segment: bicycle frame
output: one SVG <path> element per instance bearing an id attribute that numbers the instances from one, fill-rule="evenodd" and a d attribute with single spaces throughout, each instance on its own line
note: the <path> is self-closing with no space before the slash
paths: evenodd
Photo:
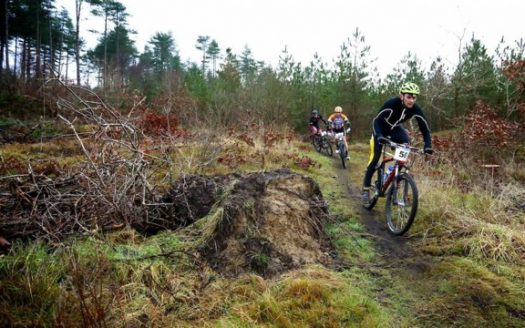
<path id="1" fill-rule="evenodd" d="M 343 168 L 347 168 L 347 161 L 349 158 L 349 151 L 345 144 L 346 136 L 347 131 L 342 131 L 344 132 L 337 132 L 333 133 L 333 138 L 334 136 L 336 150 L 339 152 L 339 157 L 340 157 Z"/>
<path id="2" fill-rule="evenodd" d="M 320 129 L 317 133 L 313 134 L 310 135 L 311 140 L 314 145 L 314 147 L 316 143 L 320 144 L 323 136 L 323 133 L 327 133 L 325 132 L 321 130 Z"/>
<path id="3" fill-rule="evenodd" d="M 405 160 L 395 159 L 393 154 L 387 152 L 386 149 L 388 146 L 392 147 L 405 149 L 410 151 L 414 151 L 417 153 L 423 153 L 422 149 L 392 142 L 391 144 L 387 145 L 383 145 L 383 157 L 381 162 L 375 170 L 379 170 L 379 175 L 380 187 L 377 191 L 379 197 L 384 197 L 391 183 L 393 188 L 397 188 L 397 177 L 400 173 L 405 172 L 408 174 L 410 173 L 410 167 L 408 155 L 409 153 L 406 152 Z M 386 165 L 386 164 L 390 162 L 394 162 L 392 171 L 389 174 L 385 179 L 383 175 Z"/>
<path id="4" fill-rule="evenodd" d="M 340 144 L 344 145 L 344 144 L 343 138 L 345 137 L 343 132 L 338 132 L 340 133 L 333 133 L 333 137 L 335 141 L 336 150 L 338 148 Z"/>
<path id="5" fill-rule="evenodd" d="M 383 145 L 382 159 L 379 165 L 375 169 L 376 179 L 371 186 L 372 194 L 369 193 L 368 201 L 362 204 L 366 209 L 371 210 L 376 204 L 379 197 L 386 197 L 385 208 L 385 214 L 388 228 L 391 233 L 395 235 L 401 235 L 408 231 L 414 220 L 417 212 L 418 204 L 418 192 L 416 183 L 413 177 L 410 173 L 410 167 L 409 156 L 413 150 L 416 153 L 423 153 L 422 149 L 411 147 L 406 145 L 390 142 Z M 383 176 L 386 163 L 393 162 L 392 170 L 387 177 Z M 395 148 L 395 154 L 389 154 L 385 148 L 389 146 Z"/>

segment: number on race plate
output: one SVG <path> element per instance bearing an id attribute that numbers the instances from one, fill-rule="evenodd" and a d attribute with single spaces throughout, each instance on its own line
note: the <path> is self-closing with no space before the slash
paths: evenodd
<path id="1" fill-rule="evenodd" d="M 410 153 L 410 148 L 401 147 L 397 147 L 394 155 L 394 159 L 400 161 L 405 161 L 407 160 Z"/>

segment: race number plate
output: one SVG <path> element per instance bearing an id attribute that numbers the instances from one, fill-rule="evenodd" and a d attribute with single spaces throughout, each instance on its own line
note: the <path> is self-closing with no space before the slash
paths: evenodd
<path id="1" fill-rule="evenodd" d="M 343 140 L 344 136 L 344 133 L 342 132 L 337 132 L 339 133 L 335 133 L 335 139 L 338 140 Z"/>
<path id="2" fill-rule="evenodd" d="M 407 161 L 411 150 L 410 149 L 410 148 L 401 147 L 397 147 L 395 151 L 394 158 L 395 160 L 402 161 Z"/>

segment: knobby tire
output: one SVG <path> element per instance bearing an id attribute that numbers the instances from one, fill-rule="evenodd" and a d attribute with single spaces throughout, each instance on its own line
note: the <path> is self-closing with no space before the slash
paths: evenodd
<path id="1" fill-rule="evenodd" d="M 418 192 L 416 184 L 412 176 L 406 173 L 401 173 L 397 178 L 397 188 L 394 190 L 393 186 L 390 187 L 386 197 L 385 212 L 386 213 L 387 225 L 390 232 L 395 235 L 402 235 L 407 232 L 413 223 L 417 212 L 418 204 Z"/>
<path id="2" fill-rule="evenodd" d="M 321 138 L 321 146 L 323 151 L 325 152 L 327 156 L 331 157 L 333 154 L 333 150 L 331 145 L 327 137 L 325 136 Z"/>
<path id="3" fill-rule="evenodd" d="M 339 154 L 341 159 L 343 168 L 346 168 L 346 159 L 347 155 L 345 150 L 344 149 L 344 144 L 340 143 L 337 146 L 339 150 Z"/>
<path id="4" fill-rule="evenodd" d="M 322 141 L 320 136 L 314 135 L 313 140 L 313 145 L 315 149 L 317 152 L 321 152 L 322 148 Z"/>

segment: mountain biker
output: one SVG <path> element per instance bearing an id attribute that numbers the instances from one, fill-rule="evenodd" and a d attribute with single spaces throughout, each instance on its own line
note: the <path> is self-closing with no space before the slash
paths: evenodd
<path id="1" fill-rule="evenodd" d="M 382 144 L 388 141 L 387 137 L 394 142 L 399 143 L 410 143 L 410 139 L 408 134 L 401 124 L 402 123 L 414 117 L 417 122 L 424 139 L 424 151 L 427 155 L 433 153 L 431 142 L 431 137 L 430 128 L 420 106 L 416 104 L 416 99 L 420 92 L 419 87 L 414 83 L 409 82 L 403 84 L 400 88 L 399 97 L 394 97 L 387 100 L 380 109 L 372 122 L 373 134 L 370 140 L 370 156 L 363 182 L 362 195 L 364 205 L 369 202 L 369 190 L 373 173 L 379 160 L 382 150 Z"/>
<path id="2" fill-rule="evenodd" d="M 343 112 L 342 106 L 336 106 L 333 113 L 328 117 L 328 123 L 329 129 L 335 133 L 340 133 L 340 132 L 344 133 L 344 138 L 343 138 L 346 151 L 348 152 L 348 144 L 347 144 L 345 128 L 350 128 L 350 122 L 347 116 Z M 339 150 L 336 150 L 337 154 Z M 349 159 L 348 155 L 346 159 Z"/>
<path id="3" fill-rule="evenodd" d="M 319 133 L 320 131 L 320 121 L 321 121 L 326 125 L 324 126 L 328 126 L 328 125 L 327 121 L 323 118 L 318 109 L 315 109 L 311 111 L 311 113 L 309 121 L 309 129 L 311 133 L 311 137 L 312 136 Z"/>

